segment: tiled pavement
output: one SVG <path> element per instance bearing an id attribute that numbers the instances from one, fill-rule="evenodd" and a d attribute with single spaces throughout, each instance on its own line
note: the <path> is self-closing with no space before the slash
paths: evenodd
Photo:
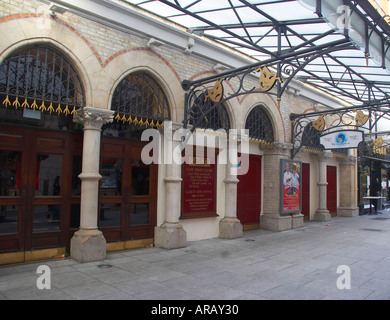
<path id="1" fill-rule="evenodd" d="M 4 266 L 0 267 L 0 300 L 40 300 L 44 299 L 121 300 L 248 300 L 269 299 L 320 300 L 324 299 L 383 300 L 390 300 L 390 211 L 385 210 L 379 215 L 366 215 L 350 218 L 335 217 L 329 222 L 306 222 L 302 228 L 275 233 L 263 230 L 246 231 L 243 238 L 231 240 L 213 239 L 189 243 L 185 248 L 170 250 L 158 248 L 150 248 L 108 253 L 106 261 L 80 264 L 71 259 Z M 50 266 L 51 276 L 50 289 L 37 289 L 38 276 L 37 269 L 41 265 Z M 350 289 L 338 289 L 337 282 L 347 286 L 347 272 L 337 273 L 337 268 L 342 265 L 347 266 L 350 271 Z"/>

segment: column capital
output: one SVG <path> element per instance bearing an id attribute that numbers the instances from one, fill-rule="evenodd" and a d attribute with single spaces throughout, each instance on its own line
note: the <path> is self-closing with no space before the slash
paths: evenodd
<path id="1" fill-rule="evenodd" d="M 339 158 L 339 162 L 340 164 L 349 165 L 354 165 L 356 162 L 356 157 L 351 155 L 346 156 L 348 157 L 343 158 Z"/>
<path id="2" fill-rule="evenodd" d="M 319 161 L 326 161 L 331 158 L 333 157 L 332 152 L 328 151 L 323 151 L 323 152 L 315 156 Z"/>
<path id="3" fill-rule="evenodd" d="M 74 119 L 74 122 L 82 122 L 85 129 L 90 129 L 101 130 L 102 126 L 107 123 L 111 123 L 113 120 L 115 111 L 98 108 L 90 107 L 85 107 L 77 110 L 77 115 Z"/>

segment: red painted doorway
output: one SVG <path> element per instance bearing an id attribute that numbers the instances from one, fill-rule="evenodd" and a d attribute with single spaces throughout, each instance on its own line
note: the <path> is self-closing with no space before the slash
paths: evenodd
<path id="1" fill-rule="evenodd" d="M 327 209 L 330 213 L 332 215 L 336 215 L 337 211 L 337 170 L 336 166 L 327 166 Z"/>
<path id="2" fill-rule="evenodd" d="M 261 205 L 261 156 L 253 155 L 249 155 L 249 167 L 248 172 L 244 175 L 238 175 L 237 177 L 239 181 L 237 189 L 237 217 L 241 222 L 244 227 L 244 230 L 248 230 L 256 228 L 259 228 Z M 239 169 L 237 173 L 240 173 Z"/>
<path id="3" fill-rule="evenodd" d="M 309 220 L 310 218 L 310 164 L 308 163 L 302 163 L 302 212 L 301 212 L 304 216 L 304 220 Z"/>

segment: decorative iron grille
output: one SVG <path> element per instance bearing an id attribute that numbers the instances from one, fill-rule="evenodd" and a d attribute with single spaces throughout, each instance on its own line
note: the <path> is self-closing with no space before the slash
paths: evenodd
<path id="1" fill-rule="evenodd" d="M 163 121 L 171 119 L 170 110 L 167 97 L 162 89 L 156 81 L 146 73 L 140 72 L 129 74 L 124 78 L 115 89 L 112 100 L 111 109 L 115 111 L 115 120 L 124 124 L 140 125 L 151 126 L 151 127 L 163 125 Z"/>
<path id="2" fill-rule="evenodd" d="M 230 122 L 228 113 L 223 103 L 215 103 L 210 99 L 206 98 L 206 93 L 204 92 L 194 99 L 194 102 L 189 111 L 189 123 L 196 126 L 196 128 L 217 130 L 220 129 L 224 129 L 227 133 L 230 128 Z"/>
<path id="3" fill-rule="evenodd" d="M 274 136 L 273 127 L 269 117 L 264 109 L 260 106 L 257 106 L 251 110 L 247 118 L 246 122 L 245 127 L 249 132 L 249 137 L 255 139 L 262 141 L 269 142 L 274 142 Z"/>
<path id="4" fill-rule="evenodd" d="M 70 114 L 74 115 L 77 108 L 84 106 L 84 93 L 82 84 L 78 76 L 76 71 L 68 60 L 60 53 L 50 48 L 37 46 L 22 49 L 14 55 L 4 60 L 0 65 L 0 94 L 3 106 L 7 108 L 10 107 L 38 110 L 42 112 L 57 113 L 66 115 Z"/>

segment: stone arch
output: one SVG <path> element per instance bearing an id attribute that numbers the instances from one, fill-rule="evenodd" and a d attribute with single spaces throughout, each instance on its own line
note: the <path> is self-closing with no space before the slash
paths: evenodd
<path id="1" fill-rule="evenodd" d="M 251 108 L 251 109 L 247 115 L 245 122 L 245 129 L 249 130 L 249 137 L 254 139 L 261 140 L 267 142 L 275 142 L 275 135 L 273 125 L 270 117 L 268 113 L 261 103 Z"/>
<path id="2" fill-rule="evenodd" d="M 274 132 L 274 142 L 285 142 L 286 138 L 285 127 L 282 116 L 279 110 L 275 101 L 267 94 L 249 94 L 242 102 L 244 106 L 248 106 L 241 121 L 240 126 L 243 128 L 245 128 L 246 119 L 253 108 L 257 106 L 261 106 L 268 115 L 272 125 Z M 260 95 L 261 99 L 258 99 Z"/>
<path id="3" fill-rule="evenodd" d="M 79 76 L 84 88 L 85 102 L 85 106 L 95 106 L 95 98 L 93 93 L 93 82 L 90 75 L 99 70 L 100 66 L 96 58 L 91 50 L 83 40 L 61 24 L 50 20 L 50 28 L 44 29 L 40 29 L 36 28 L 36 19 L 30 18 L 28 19 L 20 19 L 8 21 L 0 24 L 0 30 L 2 34 L 9 34 L 7 30 L 11 30 L 12 37 L 5 36 L 0 46 L 0 62 L 7 57 L 20 50 L 24 47 L 36 45 L 47 46 L 55 49 L 63 54 L 67 58 L 74 68 Z M 88 71 L 86 67 L 88 64 Z"/>
<path id="4" fill-rule="evenodd" d="M 106 102 L 109 107 L 116 88 L 123 79 L 131 73 L 140 72 L 144 72 L 151 76 L 159 85 L 167 97 L 172 121 L 182 121 L 184 113 L 184 94 L 180 82 L 170 67 L 156 55 L 152 54 L 147 50 L 134 50 L 122 54 L 111 61 L 105 68 L 108 75 L 111 79 L 111 86 Z"/>

